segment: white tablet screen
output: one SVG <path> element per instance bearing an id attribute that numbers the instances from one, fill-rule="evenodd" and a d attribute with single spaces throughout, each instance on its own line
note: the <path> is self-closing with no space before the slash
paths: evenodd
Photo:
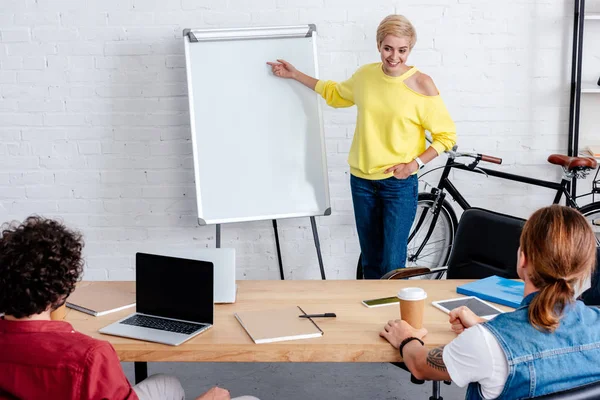
<path id="1" fill-rule="evenodd" d="M 470 297 L 468 298 L 462 298 L 443 301 L 436 302 L 440 306 L 450 311 L 461 306 L 466 306 L 478 316 L 480 317 L 494 315 L 502 313 L 497 309 L 489 305 L 482 301 L 477 298 Z"/>

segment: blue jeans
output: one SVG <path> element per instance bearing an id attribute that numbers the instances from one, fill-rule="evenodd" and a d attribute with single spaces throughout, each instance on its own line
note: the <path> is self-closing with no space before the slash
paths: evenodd
<path id="1" fill-rule="evenodd" d="M 355 218 L 362 255 L 362 262 L 365 279 L 379 279 L 386 273 L 392 270 L 405 267 L 407 254 L 407 243 L 410 229 L 416 214 L 418 191 L 418 179 L 415 174 L 403 180 L 392 177 L 381 180 L 367 180 L 351 175 L 351 189 Z"/>

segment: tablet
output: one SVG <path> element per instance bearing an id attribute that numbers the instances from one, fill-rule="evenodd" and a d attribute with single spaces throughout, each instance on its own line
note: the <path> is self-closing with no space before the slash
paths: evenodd
<path id="1" fill-rule="evenodd" d="M 464 297 L 432 302 L 432 305 L 441 310 L 447 313 L 454 309 L 462 306 L 466 306 L 478 316 L 488 320 L 503 312 L 503 311 L 480 299 L 476 297 L 470 296 L 468 297 Z"/>

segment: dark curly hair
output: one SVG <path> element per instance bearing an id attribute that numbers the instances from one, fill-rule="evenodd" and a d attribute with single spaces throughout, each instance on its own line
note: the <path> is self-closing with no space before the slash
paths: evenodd
<path id="1" fill-rule="evenodd" d="M 0 242 L 0 312 L 19 318 L 41 313 L 50 307 L 54 309 L 63 304 L 66 298 L 74 289 L 83 269 L 82 249 L 83 243 L 81 234 L 70 230 L 57 221 L 37 216 L 30 216 L 23 223 L 4 224 L 1 229 Z"/>

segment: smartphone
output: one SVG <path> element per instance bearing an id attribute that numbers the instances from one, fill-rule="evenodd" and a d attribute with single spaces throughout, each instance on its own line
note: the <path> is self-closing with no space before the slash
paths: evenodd
<path id="1" fill-rule="evenodd" d="M 399 300 L 397 296 L 396 296 L 391 297 L 379 298 L 376 299 L 364 300 L 363 299 L 362 304 L 369 308 L 396 304 L 400 301 Z"/>

